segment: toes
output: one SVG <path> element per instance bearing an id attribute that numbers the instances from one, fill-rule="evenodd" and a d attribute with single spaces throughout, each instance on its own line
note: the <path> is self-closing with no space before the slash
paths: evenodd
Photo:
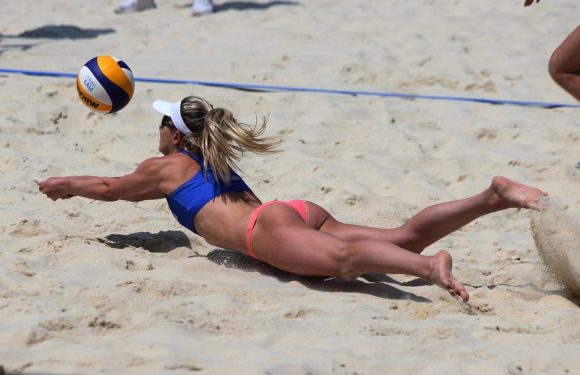
<path id="1" fill-rule="evenodd" d="M 453 287 L 453 289 L 449 289 L 449 293 L 453 296 L 458 296 L 464 301 L 462 302 L 467 302 L 469 298 L 469 295 L 464 286 L 460 282 L 456 281 L 455 280 Z"/>
<path id="2" fill-rule="evenodd" d="M 467 302 L 469 298 L 469 294 L 468 293 L 465 289 L 463 285 L 460 285 L 459 289 L 458 287 L 458 294 L 464 302 Z"/>

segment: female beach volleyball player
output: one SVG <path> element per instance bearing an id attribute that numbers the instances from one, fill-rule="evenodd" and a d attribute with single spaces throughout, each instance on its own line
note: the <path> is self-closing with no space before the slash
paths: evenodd
<path id="1" fill-rule="evenodd" d="M 159 151 L 165 156 L 149 158 L 140 163 L 134 172 L 118 178 L 85 176 L 53 177 L 39 183 L 39 190 L 53 200 L 77 196 L 106 201 L 124 200 L 135 201 L 166 198 L 172 212 L 179 222 L 214 246 L 237 250 L 280 269 L 297 274 L 351 278 L 368 273 L 396 273 L 413 275 L 432 282 L 465 301 L 469 298 L 467 291 L 452 275 L 452 258 L 446 250 L 431 256 L 419 254 L 429 245 L 483 215 L 512 207 L 538 209 L 544 192 L 512 181 L 503 177 L 495 177 L 487 189 L 469 198 L 435 205 L 424 209 L 399 228 L 383 229 L 340 223 L 324 209 L 311 201 L 271 201 L 263 204 L 234 170 L 243 152 L 266 153 L 273 152 L 277 143 L 275 139 L 262 137 L 267 121 L 252 127 L 237 121 L 229 110 L 214 107 L 204 99 L 191 96 L 175 103 L 155 101 L 152 106 L 163 115 L 160 125 Z"/>

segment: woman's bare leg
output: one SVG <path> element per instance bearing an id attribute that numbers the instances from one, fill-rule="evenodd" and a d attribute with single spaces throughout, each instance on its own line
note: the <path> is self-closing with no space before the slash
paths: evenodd
<path id="1" fill-rule="evenodd" d="M 573 96 L 580 102 L 580 26 L 578 26 L 554 51 L 550 59 L 548 67 L 550 74 L 556 83 Z"/>
<path id="2" fill-rule="evenodd" d="M 453 258 L 444 250 L 432 256 L 419 255 L 388 242 L 369 240 L 346 242 L 330 234 L 318 231 L 304 224 L 294 210 L 284 205 L 273 205 L 264 210 L 253 232 L 252 239 L 254 251 L 260 259 L 273 266 L 286 271 L 301 275 L 333 276 L 345 278 L 352 278 L 368 273 L 406 274 L 419 277 L 440 286 L 454 296 L 459 296 L 466 302 L 469 297 L 463 285 L 454 278 L 451 271 Z"/>
<path id="3" fill-rule="evenodd" d="M 330 233 L 346 241 L 365 240 L 363 239 L 391 242 L 405 249 L 419 253 L 423 251 L 426 247 L 480 217 L 487 214 L 509 208 L 527 208 L 536 209 L 540 208 L 540 197 L 548 195 L 540 190 L 514 182 L 504 177 L 494 177 L 489 188 L 474 196 L 464 199 L 433 205 L 421 211 L 410 219 L 402 227 L 391 229 L 381 229 L 341 223 L 329 216 L 319 230 Z"/>

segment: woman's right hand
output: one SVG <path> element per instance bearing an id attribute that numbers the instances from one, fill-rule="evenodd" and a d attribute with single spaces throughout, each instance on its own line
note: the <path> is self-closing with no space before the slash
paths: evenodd
<path id="1" fill-rule="evenodd" d="M 44 194 L 49 198 L 55 201 L 59 199 L 68 199 L 74 196 L 69 192 L 69 186 L 67 177 L 52 177 L 48 179 L 41 182 L 35 181 L 37 184 L 40 192 Z"/>

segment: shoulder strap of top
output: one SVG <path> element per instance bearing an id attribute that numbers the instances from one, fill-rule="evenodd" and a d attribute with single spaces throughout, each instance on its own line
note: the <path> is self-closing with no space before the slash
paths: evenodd
<path id="1" fill-rule="evenodd" d="M 203 159 L 202 159 L 196 155 L 186 150 L 181 150 L 180 153 L 190 156 L 193 159 L 199 164 L 202 166 L 203 166 Z"/>

